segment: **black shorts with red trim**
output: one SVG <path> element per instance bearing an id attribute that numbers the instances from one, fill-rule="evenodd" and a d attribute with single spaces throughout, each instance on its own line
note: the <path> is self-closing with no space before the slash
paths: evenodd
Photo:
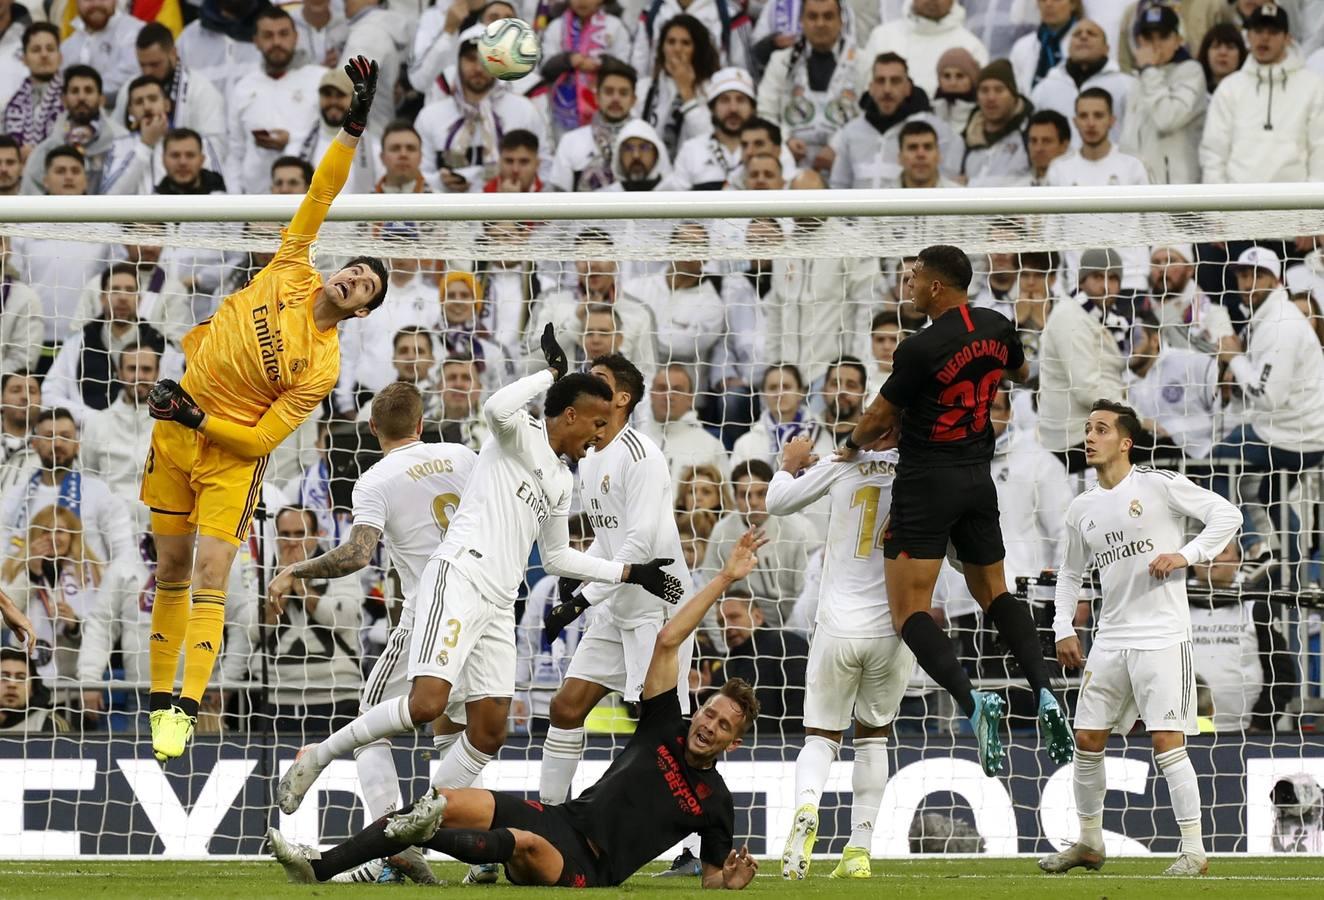
<path id="1" fill-rule="evenodd" d="M 564 865 L 556 886 L 571 887 L 600 887 L 613 886 L 604 863 L 592 849 L 586 837 L 573 827 L 569 815 L 561 806 L 547 805 L 506 793 L 492 792 L 495 806 L 491 827 L 524 830 L 541 836 L 560 852 Z M 505 873 L 512 884 L 525 884 L 511 875 L 509 868 Z"/>
<path id="2" fill-rule="evenodd" d="M 884 553 L 887 558 L 939 559 L 946 556 L 949 542 L 955 549 L 957 560 L 974 565 L 990 565 L 1004 559 L 1005 550 L 1001 533 L 997 493 L 988 463 L 983 462 L 966 466 L 936 467 L 907 466 L 903 460 L 897 470 L 892 492 L 890 519 L 884 535 Z"/>

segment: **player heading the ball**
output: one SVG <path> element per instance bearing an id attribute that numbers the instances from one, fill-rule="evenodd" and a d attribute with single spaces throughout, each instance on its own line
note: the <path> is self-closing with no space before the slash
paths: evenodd
<path id="1" fill-rule="evenodd" d="M 388 276 L 381 260 L 361 255 L 324 282 L 313 263 L 314 244 L 330 205 L 347 181 L 355 150 L 366 124 L 377 81 L 377 63 L 359 55 L 344 67 L 354 87 L 351 105 L 340 133 L 326 152 L 295 215 L 284 230 L 277 255 L 244 288 L 225 298 L 213 316 L 185 334 L 183 345 L 187 367 L 182 384 L 162 379 L 147 400 L 155 424 L 141 482 L 141 500 L 151 509 L 151 526 L 158 554 L 157 581 L 150 639 L 150 719 L 154 753 L 159 761 L 181 756 L 193 732 L 198 706 L 221 646 L 227 581 L 237 548 L 244 540 L 262 487 L 268 454 L 314 412 L 338 381 L 340 358 L 337 324 L 346 319 L 365 316 L 384 302 Z M 183 688 L 177 700 L 172 692 L 181 649 L 184 655 Z"/>

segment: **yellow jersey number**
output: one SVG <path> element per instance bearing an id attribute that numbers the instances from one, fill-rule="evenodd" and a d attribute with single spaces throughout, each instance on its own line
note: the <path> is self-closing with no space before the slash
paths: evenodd
<path id="1" fill-rule="evenodd" d="M 867 485 L 859 488 L 852 497 L 851 508 L 861 507 L 861 513 L 855 553 L 856 558 L 865 559 L 870 557 L 874 549 L 883 549 L 887 518 L 885 515 L 881 527 L 878 521 L 879 507 L 882 489 L 876 485 Z"/>
<path id="2" fill-rule="evenodd" d="M 444 493 L 435 497 L 432 502 L 432 511 L 434 519 L 444 538 L 450 524 L 450 519 L 460 502 L 460 497 L 454 493 Z"/>

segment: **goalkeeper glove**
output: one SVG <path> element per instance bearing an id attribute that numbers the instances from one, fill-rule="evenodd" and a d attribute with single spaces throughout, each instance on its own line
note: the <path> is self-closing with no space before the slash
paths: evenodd
<path id="1" fill-rule="evenodd" d="M 540 343 L 548 367 L 552 369 L 554 374 L 554 380 L 561 378 L 568 372 L 568 361 L 564 351 L 556 340 L 554 326 L 549 322 L 542 335 Z"/>
<path id="2" fill-rule="evenodd" d="M 173 421 L 195 430 L 201 426 L 205 413 L 189 394 L 175 380 L 163 379 L 153 387 L 148 396 L 147 401 L 150 416 L 155 419 Z"/>
<path id="3" fill-rule="evenodd" d="M 543 633 L 546 642 L 549 647 L 560 635 L 564 628 L 580 616 L 591 604 L 581 596 L 576 596 L 574 592 L 583 583 L 579 580 L 563 577 L 558 581 L 558 590 L 561 602 L 549 610 L 544 620 Z"/>
<path id="4" fill-rule="evenodd" d="M 671 565 L 675 560 L 667 558 L 656 558 L 647 563 L 629 565 L 629 573 L 624 580 L 627 583 L 638 585 L 669 603 L 674 604 L 682 598 L 682 586 L 680 580 L 673 575 L 664 571 L 663 567 Z"/>
<path id="5" fill-rule="evenodd" d="M 355 137 L 360 137 L 365 129 L 376 89 L 378 74 L 378 65 L 376 61 L 370 61 L 365 57 L 360 55 L 353 58 L 343 67 L 353 86 L 350 108 L 342 126 L 347 133 Z"/>

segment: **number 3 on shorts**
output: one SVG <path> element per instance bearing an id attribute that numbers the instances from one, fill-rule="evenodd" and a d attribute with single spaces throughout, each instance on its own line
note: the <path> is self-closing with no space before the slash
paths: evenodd
<path id="1" fill-rule="evenodd" d="M 449 634 L 442 641 L 443 645 L 449 648 L 456 648 L 462 625 L 461 621 L 453 618 L 446 621 L 446 626 L 449 630 Z"/>

